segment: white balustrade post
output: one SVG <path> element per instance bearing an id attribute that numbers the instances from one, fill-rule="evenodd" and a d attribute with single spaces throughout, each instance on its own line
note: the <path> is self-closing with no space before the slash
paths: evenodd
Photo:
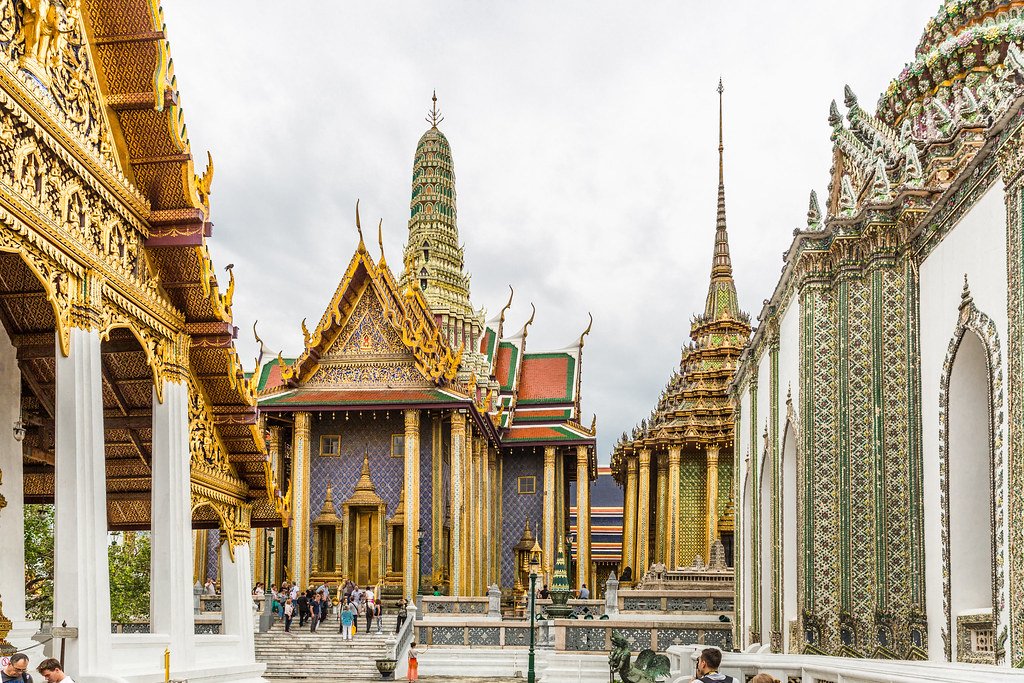
<path id="1" fill-rule="evenodd" d="M 55 569 L 53 622 L 79 628 L 78 637 L 67 641 L 64 670 L 74 678 L 110 673 L 110 616 L 105 458 L 100 343 L 99 332 L 72 328 L 68 357 L 63 356 L 58 345 L 55 356 L 56 393 L 55 408 Z"/>
<path id="2" fill-rule="evenodd" d="M 492 584 L 488 590 L 488 610 L 487 617 L 490 619 L 501 619 L 501 607 L 500 603 L 501 599 L 501 591 L 497 584 Z"/>
<path id="3" fill-rule="evenodd" d="M 614 616 L 618 614 L 618 591 L 619 583 L 613 571 L 606 582 L 605 593 L 605 615 Z"/>
<path id="4" fill-rule="evenodd" d="M 163 403 L 158 402 L 154 389 L 152 420 L 152 457 L 151 592 L 151 632 L 170 635 L 171 662 L 175 670 L 190 668 L 194 657 L 194 620 L 192 598 L 193 548 L 191 526 L 189 428 L 188 413 L 188 388 L 186 384 L 166 382 L 163 387 Z"/>
<path id="5" fill-rule="evenodd" d="M 254 622 L 252 612 L 252 601 L 249 585 L 251 575 L 250 568 L 250 548 L 248 542 L 234 546 L 234 560 L 230 555 L 230 539 L 226 539 L 220 546 L 221 574 L 222 634 L 241 637 L 237 651 L 239 663 L 251 663 L 255 661 L 254 638 Z"/>

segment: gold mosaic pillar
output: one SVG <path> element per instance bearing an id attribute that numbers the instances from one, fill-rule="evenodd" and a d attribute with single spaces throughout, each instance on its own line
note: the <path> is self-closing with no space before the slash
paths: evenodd
<path id="1" fill-rule="evenodd" d="M 493 493 L 491 480 L 492 476 L 490 464 L 491 445 L 485 441 L 481 455 L 481 496 L 482 506 L 480 542 L 482 546 L 481 555 L 481 573 L 483 588 L 487 588 L 491 581 L 491 567 L 493 560 L 492 553 L 491 534 L 493 526 L 492 520 L 493 510 Z"/>
<path id="2" fill-rule="evenodd" d="M 405 476 L 404 547 L 403 569 L 404 573 L 404 595 L 411 601 L 418 592 L 419 580 L 420 559 L 418 543 L 420 489 L 419 436 L 420 418 L 418 409 L 409 409 L 404 411 L 404 472 Z"/>
<path id="3" fill-rule="evenodd" d="M 501 567 L 503 558 L 501 537 L 502 529 L 502 486 L 500 452 L 495 446 L 491 453 L 493 458 L 492 465 L 492 484 L 494 492 L 493 497 L 493 534 L 492 538 L 493 552 L 492 582 L 501 585 Z"/>
<path id="4" fill-rule="evenodd" d="M 655 562 L 668 564 L 667 555 L 669 526 L 668 519 L 668 465 L 666 453 L 657 453 L 656 457 L 657 479 L 657 502 L 656 547 Z"/>
<path id="5" fill-rule="evenodd" d="M 463 513 L 463 503 L 465 479 L 461 475 L 465 470 L 463 463 L 465 453 L 466 419 L 464 414 L 453 410 L 451 417 L 450 451 L 451 483 L 451 526 L 450 533 L 451 543 L 450 576 L 451 585 L 450 594 L 454 596 L 464 595 L 465 588 L 464 581 Z"/>
<path id="6" fill-rule="evenodd" d="M 466 482 L 462 503 L 462 588 L 465 595 L 473 595 L 473 564 L 472 560 L 473 550 L 473 527 L 470 513 L 473 505 L 472 469 L 473 459 L 473 422 L 467 417 L 466 422 L 466 435 L 463 443 L 462 472 L 462 480 Z"/>
<path id="7" fill-rule="evenodd" d="M 443 488 L 443 468 L 441 448 L 441 438 L 442 426 L 440 416 L 433 416 L 431 425 L 432 457 L 431 461 L 432 473 L 432 544 L 431 565 L 432 582 L 436 584 L 440 579 L 438 573 L 443 565 L 443 547 L 444 502 L 442 494 Z"/>
<path id="8" fill-rule="evenodd" d="M 705 541 L 705 562 L 709 562 L 711 549 L 718 535 L 717 527 L 718 515 L 718 465 L 719 447 L 715 445 L 707 447 L 706 456 L 706 526 L 707 532 Z"/>
<path id="9" fill-rule="evenodd" d="M 473 474 L 474 486 L 472 535 L 474 552 L 473 557 L 474 564 L 473 571 L 473 595 L 481 595 L 483 591 L 485 563 L 484 558 L 483 516 L 485 499 L 483 486 L 484 478 L 484 450 L 486 446 L 485 439 L 481 436 L 474 440 L 474 469 Z"/>
<path id="10" fill-rule="evenodd" d="M 596 597 L 596 592 L 592 578 L 591 565 L 591 516 L 589 454 L 587 446 L 577 446 L 577 549 L 578 566 L 577 577 L 577 588 L 581 588 L 585 582 L 590 588 L 592 597 Z"/>
<path id="11" fill-rule="evenodd" d="M 668 465 L 669 469 L 668 480 L 669 497 L 668 510 L 669 519 L 668 548 L 666 564 L 672 569 L 682 565 L 680 534 L 680 472 L 681 450 L 680 446 L 671 446 L 668 452 Z"/>
<path id="12" fill-rule="evenodd" d="M 637 514 L 637 458 L 626 456 L 626 484 L 624 506 L 624 514 L 622 548 L 621 568 L 630 567 L 636 576 L 636 536 Z"/>
<path id="13" fill-rule="evenodd" d="M 307 412 L 296 412 L 294 416 L 291 481 L 292 499 L 292 516 L 290 532 L 288 569 L 291 580 L 303 587 L 309 585 L 309 526 L 310 522 L 309 509 L 310 434 L 311 414 Z"/>
<path id="14" fill-rule="evenodd" d="M 546 577 L 551 577 L 553 573 L 556 540 L 555 521 L 555 447 L 547 445 L 544 449 L 543 484 L 543 515 L 544 519 L 543 528 L 543 571 Z"/>
<path id="15" fill-rule="evenodd" d="M 636 580 L 640 580 L 650 568 L 650 538 L 649 534 L 650 518 L 650 452 L 647 448 L 640 450 L 638 466 L 637 523 L 637 543 L 635 576 Z"/>

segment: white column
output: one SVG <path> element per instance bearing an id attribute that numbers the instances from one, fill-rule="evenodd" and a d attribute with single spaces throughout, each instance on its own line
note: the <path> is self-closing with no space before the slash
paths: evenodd
<path id="1" fill-rule="evenodd" d="M 250 551 L 248 542 L 234 546 L 234 561 L 232 561 L 229 550 L 230 541 L 226 540 L 220 547 L 220 554 L 222 605 L 222 634 L 239 637 L 240 641 L 235 651 L 238 663 L 251 663 L 255 660 L 254 643 L 254 625 L 252 601 L 249 584 L 250 578 Z"/>
<path id="2" fill-rule="evenodd" d="M 193 658 L 194 622 L 192 593 L 193 549 L 191 526 L 189 427 L 188 414 L 188 386 L 183 383 L 165 383 L 163 390 L 164 402 L 158 403 L 154 389 L 152 425 L 151 612 L 152 633 L 169 634 L 173 668 L 177 670 L 190 666 Z"/>
<path id="3" fill-rule="evenodd" d="M 99 332 L 71 329 L 69 355 L 63 358 L 58 345 L 56 353 L 55 542 L 54 625 L 64 622 L 79 629 L 78 639 L 67 640 L 65 671 L 76 679 L 91 675 L 110 675 L 110 617 L 105 466 L 100 344 Z"/>
<path id="4" fill-rule="evenodd" d="M 0 325 L 0 474 L 0 493 L 6 501 L 6 508 L 0 510 L 0 525 L 9 544 L 0 555 L 0 599 L 2 603 L 2 613 L 14 623 L 16 630 L 25 619 L 25 596 L 23 462 L 22 445 L 14 437 L 13 427 L 20 415 L 21 380 L 16 358 L 16 352 L 4 328 Z M 17 648 L 31 643 L 15 643 L 9 638 Z"/>

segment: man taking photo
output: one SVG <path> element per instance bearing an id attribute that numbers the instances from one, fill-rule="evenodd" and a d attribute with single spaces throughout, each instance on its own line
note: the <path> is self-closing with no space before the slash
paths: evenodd
<path id="1" fill-rule="evenodd" d="M 716 648 L 707 648 L 702 651 L 697 663 L 696 672 L 696 676 L 692 681 L 702 683 L 737 683 L 733 677 L 718 672 L 718 668 L 721 664 L 722 654 L 720 650 Z"/>

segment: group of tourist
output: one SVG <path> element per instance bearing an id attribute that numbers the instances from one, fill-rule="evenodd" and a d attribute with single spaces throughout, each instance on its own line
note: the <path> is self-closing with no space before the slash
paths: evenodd
<path id="1" fill-rule="evenodd" d="M 318 587 L 312 586 L 301 592 L 296 584 L 282 583 L 280 590 L 272 583 L 268 592 L 262 582 L 255 584 L 252 594 L 257 600 L 270 599 L 272 609 L 284 622 L 284 631 L 291 633 L 292 622 L 298 616 L 300 629 L 309 621 L 311 632 L 315 633 L 320 625 L 327 619 L 336 606 L 339 610 L 339 633 L 343 634 L 345 640 L 349 640 L 357 633 L 360 619 L 365 618 L 365 631 L 369 634 L 375 627 L 377 635 L 383 632 L 383 606 L 377 596 L 373 586 L 361 587 L 349 579 L 341 585 L 333 599 L 330 582 L 324 582 Z M 403 599 L 397 611 L 396 633 L 400 630 L 407 617 L 408 602 Z"/>
<path id="2" fill-rule="evenodd" d="M 5 683 L 33 683 L 32 676 L 29 672 L 29 657 L 22 652 L 11 655 L 6 665 L 0 668 L 0 682 Z M 42 660 L 35 670 L 49 683 L 75 683 L 71 677 L 64 673 L 62 666 L 58 660 L 53 658 L 47 658 Z"/>

